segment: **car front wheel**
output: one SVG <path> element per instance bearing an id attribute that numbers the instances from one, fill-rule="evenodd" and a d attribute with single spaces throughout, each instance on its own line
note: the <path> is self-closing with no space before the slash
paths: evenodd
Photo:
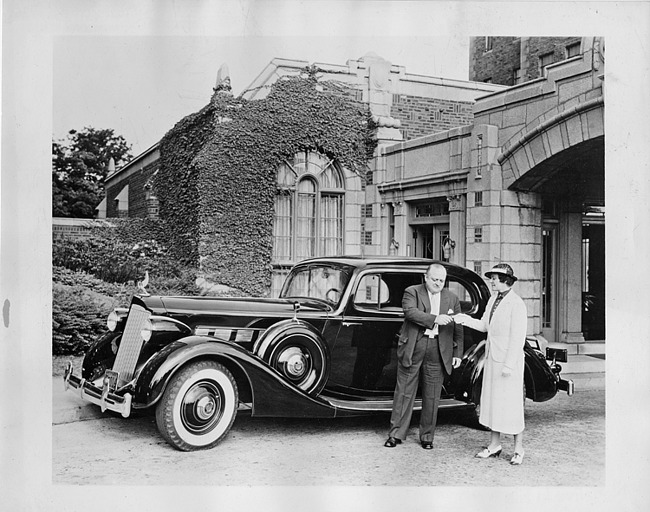
<path id="1" fill-rule="evenodd" d="M 163 437 L 174 447 L 184 451 L 212 448 L 229 432 L 236 416 L 238 404 L 238 392 L 236 383 L 232 375 L 224 365 L 213 361 L 198 361 L 187 366 L 171 379 L 156 410 L 156 420 L 158 428 Z"/>

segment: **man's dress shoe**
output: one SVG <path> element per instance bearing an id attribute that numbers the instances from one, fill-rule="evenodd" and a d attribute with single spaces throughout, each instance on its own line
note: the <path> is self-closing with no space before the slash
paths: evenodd
<path id="1" fill-rule="evenodd" d="M 385 443 L 384 444 L 385 447 L 393 448 L 397 445 L 402 443 L 402 440 L 394 437 L 389 437 Z"/>

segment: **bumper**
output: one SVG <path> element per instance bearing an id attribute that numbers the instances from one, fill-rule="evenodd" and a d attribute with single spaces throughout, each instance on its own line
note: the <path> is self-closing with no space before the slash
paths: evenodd
<path id="1" fill-rule="evenodd" d="M 574 382 L 571 380 L 560 379 L 558 382 L 558 390 L 566 392 L 568 396 L 572 396 L 574 393 Z"/>
<path id="2" fill-rule="evenodd" d="M 102 411 L 109 410 L 119 413 L 125 418 L 130 417 L 132 396 L 129 392 L 122 395 L 115 394 L 111 389 L 109 378 L 105 377 L 101 387 L 89 382 L 82 378 L 73 375 L 71 362 L 68 364 L 64 377 L 64 385 L 66 390 L 72 388 L 78 390 L 81 398 L 100 406 Z"/>

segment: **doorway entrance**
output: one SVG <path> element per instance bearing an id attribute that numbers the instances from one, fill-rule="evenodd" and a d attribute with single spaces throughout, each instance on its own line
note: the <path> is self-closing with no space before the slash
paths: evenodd
<path id="1" fill-rule="evenodd" d="M 443 261 L 448 261 L 448 258 L 445 258 L 444 247 L 444 242 L 449 236 L 449 224 L 420 224 L 411 226 L 413 230 L 413 243 L 414 251 L 413 256 L 422 258 L 433 259 Z"/>
<path id="2" fill-rule="evenodd" d="M 541 313 L 542 334 L 544 338 L 552 342 L 556 341 L 557 335 L 557 268 L 557 225 L 545 224 L 542 230 L 542 252 Z"/>
<path id="3" fill-rule="evenodd" d="M 583 271 L 582 282 L 582 329 L 585 340 L 605 340 L 605 227 L 603 222 L 588 221 L 583 221 L 582 234 L 582 267 Z"/>

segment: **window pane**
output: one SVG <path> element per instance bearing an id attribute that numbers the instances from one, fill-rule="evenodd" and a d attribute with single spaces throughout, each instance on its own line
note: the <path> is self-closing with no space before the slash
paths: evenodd
<path id="1" fill-rule="evenodd" d="M 292 223 L 292 214 L 293 192 L 285 190 L 279 190 L 275 202 L 274 237 L 274 257 L 275 261 L 287 261 L 292 259 L 291 245 Z"/>
<path id="2" fill-rule="evenodd" d="M 343 195 L 323 195 L 321 198 L 321 209 L 320 213 L 321 219 L 321 255 L 327 256 L 342 255 L 343 235 L 343 217 L 342 213 L 343 207 Z"/>
<path id="3" fill-rule="evenodd" d="M 306 154 L 302 152 L 295 155 L 294 160 L 294 165 L 293 169 L 297 176 L 303 175 L 306 171 Z"/>
<path id="4" fill-rule="evenodd" d="M 292 170 L 288 165 L 284 164 L 278 169 L 277 181 L 279 185 L 291 187 L 295 185 L 295 175 Z"/>
<path id="5" fill-rule="evenodd" d="M 307 170 L 312 173 L 317 175 L 325 168 L 329 165 L 330 162 L 328 158 L 318 153 L 313 152 L 309 152 L 307 155 Z"/>
<path id="6" fill-rule="evenodd" d="M 298 190 L 297 205 L 296 247 L 296 257 L 298 260 L 310 257 L 315 256 L 315 248 L 316 194 L 315 185 L 310 179 L 305 179 L 300 182 Z"/>
<path id="7" fill-rule="evenodd" d="M 338 172 L 333 166 L 329 166 L 328 168 L 324 170 L 320 176 L 320 184 L 322 188 L 329 189 L 339 189 L 343 188 L 341 176 Z"/>

